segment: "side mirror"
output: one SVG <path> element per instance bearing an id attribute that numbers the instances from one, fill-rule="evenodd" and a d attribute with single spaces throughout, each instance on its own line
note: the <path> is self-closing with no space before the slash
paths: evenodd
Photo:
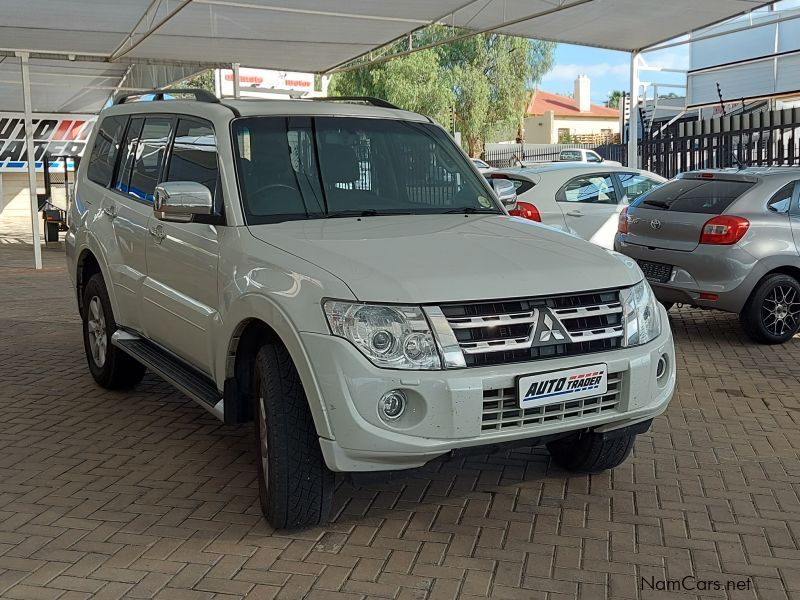
<path id="1" fill-rule="evenodd" d="M 213 199 L 211 193 L 207 187 L 197 182 L 167 182 L 156 186 L 154 194 L 154 212 L 157 219 L 164 221 L 186 223 L 191 222 L 193 215 L 209 215 L 213 213 Z"/>
<path id="2" fill-rule="evenodd" d="M 512 209 L 516 206 L 517 198 L 516 189 L 513 183 L 509 179 L 493 178 L 490 181 L 492 187 L 499 201 L 507 208 Z"/>

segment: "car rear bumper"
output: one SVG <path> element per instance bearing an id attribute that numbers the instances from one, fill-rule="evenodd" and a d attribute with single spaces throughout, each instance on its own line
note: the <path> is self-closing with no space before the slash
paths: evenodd
<path id="1" fill-rule="evenodd" d="M 648 261 L 672 266 L 672 273 L 667 281 L 648 280 L 658 300 L 665 303 L 681 303 L 739 313 L 745 305 L 753 288 L 761 276 L 757 268 L 757 260 L 738 245 L 728 246 L 699 246 L 690 252 L 656 248 L 626 243 L 622 235 L 617 234 L 614 245 L 615 250 L 637 261 Z M 701 294 L 716 295 L 716 299 L 700 298 Z"/>
<path id="2" fill-rule="evenodd" d="M 643 346 L 585 355 L 495 366 L 444 371 L 403 371 L 380 369 L 372 365 L 348 341 L 329 335 L 303 333 L 302 337 L 323 397 L 335 439 L 320 439 L 326 462 L 331 470 L 348 472 L 397 470 L 417 467 L 452 450 L 526 441 L 534 445 L 581 430 L 598 429 L 608 431 L 647 421 L 665 410 L 675 388 L 675 362 L 673 342 L 666 313 L 662 311 L 663 331 L 659 338 Z M 548 402 L 536 416 L 520 415 L 514 398 L 516 377 L 605 362 L 616 391 L 578 405 L 561 402 Z M 408 406 L 403 416 L 392 424 L 385 423 L 378 414 L 377 403 L 382 394 L 394 389 L 401 389 L 408 397 Z M 656 378 L 657 362 L 665 354 L 668 370 L 660 380 Z M 507 402 L 499 412 L 497 407 L 504 397 Z"/>

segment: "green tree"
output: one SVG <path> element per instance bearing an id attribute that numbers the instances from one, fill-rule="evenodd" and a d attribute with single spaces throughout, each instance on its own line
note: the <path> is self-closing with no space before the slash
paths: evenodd
<path id="1" fill-rule="evenodd" d="M 331 92 L 343 95 L 371 95 L 381 97 L 403 108 L 426 114 L 443 123 L 447 123 L 454 108 L 456 128 L 460 133 L 470 156 L 480 156 L 487 132 L 520 127 L 527 103 L 528 92 L 552 66 L 555 44 L 495 34 L 483 34 L 467 37 L 387 61 L 336 74 L 331 81 Z M 442 26 L 432 26 L 416 33 L 415 42 L 418 46 L 436 43 L 453 35 L 453 30 Z M 402 43 L 388 49 L 390 53 L 405 49 Z"/>
<path id="2" fill-rule="evenodd" d="M 215 91 L 214 70 L 204 70 L 186 79 L 179 82 L 172 86 L 176 88 L 197 88 L 206 90 L 214 93 Z"/>
<path id="3" fill-rule="evenodd" d="M 605 101 L 606 107 L 611 108 L 618 109 L 623 96 L 624 92 L 620 90 L 614 90 L 609 93 L 608 99 Z"/>

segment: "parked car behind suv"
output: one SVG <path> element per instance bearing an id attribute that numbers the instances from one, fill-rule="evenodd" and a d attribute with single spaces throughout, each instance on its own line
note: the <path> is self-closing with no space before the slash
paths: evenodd
<path id="1" fill-rule="evenodd" d="M 793 167 L 688 172 L 642 196 L 621 214 L 615 246 L 617 250 L 637 260 L 654 289 L 659 300 L 669 306 L 677 302 L 707 308 L 714 308 L 738 314 L 746 332 L 755 340 L 762 343 L 782 343 L 795 336 L 800 326 L 800 258 L 797 242 L 800 224 L 798 197 L 800 190 L 800 169 Z"/>
<path id="2" fill-rule="evenodd" d="M 513 182 L 517 193 L 517 206 L 512 214 L 541 222 L 572 233 L 603 247 L 612 249 L 620 213 L 624 207 L 644 193 L 666 181 L 660 176 L 650 172 L 606 165 L 593 165 L 559 162 L 534 164 L 525 167 L 509 169 L 487 173 L 487 177 L 495 179 L 505 178 Z"/>
<path id="3" fill-rule="evenodd" d="M 256 461 L 262 510 L 275 527 L 302 527 L 328 518 L 335 473 L 411 469 L 452 451 L 503 444 L 547 445 L 554 460 L 565 468 L 590 472 L 615 467 L 628 456 L 634 440 L 667 405 L 675 386 L 675 359 L 668 321 L 634 261 L 537 224 L 509 217 L 500 201 L 514 202 L 512 185 L 496 180 L 497 194 L 442 128 L 420 115 L 378 104 L 304 101 L 224 101 L 197 92 L 198 100 L 119 102 L 101 113 L 79 173 L 67 242 L 68 267 L 76 287 L 89 369 L 99 385 L 114 389 L 135 385 L 148 367 L 226 423 L 254 422 Z"/>
<path id="4" fill-rule="evenodd" d="M 592 163 L 594 164 L 601 163 L 605 166 L 622 166 L 620 162 L 605 159 L 596 152 L 592 150 L 577 148 L 572 149 L 567 149 L 560 151 L 558 159 L 560 161 L 571 162 Z"/>

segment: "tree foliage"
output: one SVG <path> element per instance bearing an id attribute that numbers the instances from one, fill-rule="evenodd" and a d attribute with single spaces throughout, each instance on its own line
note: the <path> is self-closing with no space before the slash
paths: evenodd
<path id="1" fill-rule="evenodd" d="M 609 93 L 608 98 L 605 103 L 608 108 L 618 109 L 623 96 L 624 92 L 620 90 L 615 89 Z"/>
<path id="2" fill-rule="evenodd" d="M 345 95 L 367 95 L 380 97 L 403 108 L 428 115 L 442 123 L 449 124 L 451 114 L 454 110 L 456 130 L 460 131 L 470 156 L 479 156 L 488 131 L 521 127 L 530 91 L 552 67 L 555 44 L 496 34 L 483 34 L 463 38 L 386 61 L 336 74 L 331 81 L 331 93 Z M 453 30 L 443 26 L 432 26 L 415 33 L 415 45 L 424 46 L 453 36 Z M 403 42 L 386 50 L 390 53 L 405 50 Z"/>

